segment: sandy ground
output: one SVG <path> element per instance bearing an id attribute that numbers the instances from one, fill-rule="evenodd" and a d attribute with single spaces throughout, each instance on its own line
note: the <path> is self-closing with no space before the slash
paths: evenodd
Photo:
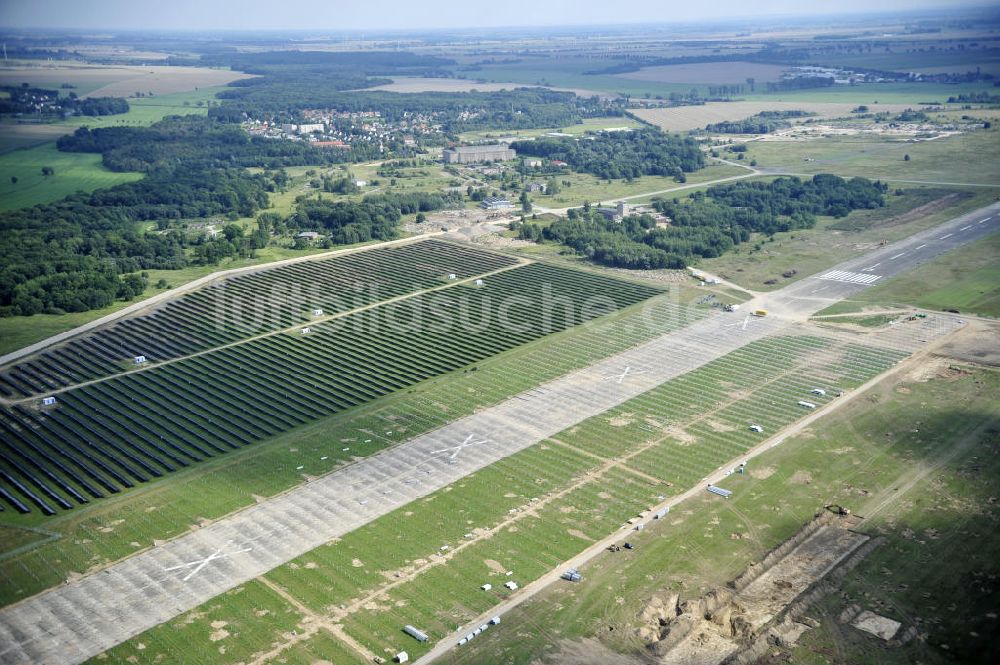
<path id="1" fill-rule="evenodd" d="M 822 578 L 840 561 L 867 540 L 867 536 L 833 525 L 820 528 L 734 597 L 732 617 L 740 616 L 751 624 L 754 630 L 759 630 L 812 584 Z M 723 627 L 710 621 L 705 621 L 666 655 L 661 662 L 665 665 L 715 665 L 738 648 L 737 641 L 732 640 L 728 620 Z"/>
<path id="2" fill-rule="evenodd" d="M 926 141 L 954 136 L 964 133 L 957 129 L 943 129 L 939 126 L 927 123 L 883 123 L 875 124 L 862 121 L 841 123 L 835 125 L 819 123 L 803 124 L 762 136 L 757 140 L 766 141 L 779 141 L 810 140 L 834 137 L 876 137 L 893 138 L 909 141 Z"/>
<path id="3" fill-rule="evenodd" d="M 0 85 L 19 85 L 24 82 L 43 87 L 57 87 L 65 82 L 89 87 L 95 84 L 104 84 L 82 97 L 99 97 L 103 96 L 132 97 L 137 91 L 157 95 L 189 91 L 204 87 L 220 86 L 235 80 L 249 78 L 248 74 L 220 69 L 167 66 L 95 66 L 44 66 L 0 68 Z"/>
<path id="4" fill-rule="evenodd" d="M 817 113 L 812 119 L 848 116 L 856 104 L 845 103 L 791 102 L 778 100 L 762 102 L 752 101 L 732 102 L 712 102 L 702 105 L 655 109 L 642 109 L 631 111 L 639 118 L 668 130 L 679 131 L 702 129 L 708 124 L 720 122 L 744 119 L 765 110 L 800 110 Z M 900 112 L 914 105 L 892 104 L 870 104 L 872 112 Z"/>

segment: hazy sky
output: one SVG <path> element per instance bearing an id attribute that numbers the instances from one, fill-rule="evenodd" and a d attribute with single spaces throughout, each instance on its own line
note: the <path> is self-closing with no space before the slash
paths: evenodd
<path id="1" fill-rule="evenodd" d="M 622 3 L 605 0 L 297 0 L 288 2 L 265 0 L 0 0 L 0 25 L 8 27 L 49 27 L 97 29 L 299 29 L 326 31 L 353 29 L 455 28 L 459 27 L 662 22 L 724 19 L 730 17 L 908 10 L 983 4 L 983 0 L 765 0 L 631 0 Z"/>

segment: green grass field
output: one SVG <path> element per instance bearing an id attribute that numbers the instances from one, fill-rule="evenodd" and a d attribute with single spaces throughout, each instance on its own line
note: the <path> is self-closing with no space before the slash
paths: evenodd
<path id="1" fill-rule="evenodd" d="M 995 318 L 1000 317 L 1000 234 L 995 234 L 975 244 L 952 251 L 920 267 L 917 277 L 903 276 L 887 280 L 823 311 L 818 315 L 837 314 L 886 307 L 911 306 L 934 310 L 954 309 L 965 314 L 973 314 Z"/>
<path id="2" fill-rule="evenodd" d="M 892 242 L 993 202 L 995 198 L 993 191 L 947 189 L 936 187 L 910 187 L 902 195 L 888 194 L 886 207 L 871 211 L 854 211 L 844 219 L 820 218 L 814 229 L 775 233 L 772 241 L 762 235 L 754 235 L 750 242 L 720 257 L 696 261 L 695 266 L 714 274 L 718 274 L 743 287 L 761 291 L 776 289 L 876 247 L 881 240 Z M 793 270 L 798 272 L 791 278 L 783 278 L 783 273 Z M 777 281 L 769 286 L 764 282 L 772 279 Z"/>
<path id="3" fill-rule="evenodd" d="M 460 133 L 459 137 L 463 141 L 481 141 L 489 139 L 515 136 L 521 138 L 535 137 L 554 131 L 575 135 L 579 135 L 604 129 L 626 127 L 641 127 L 641 123 L 629 117 L 612 116 L 599 118 L 585 118 L 578 124 L 557 128 L 549 128 L 518 130 L 507 132 L 496 130 L 484 130 Z"/>
<path id="4" fill-rule="evenodd" d="M 138 173 L 115 173 L 102 166 L 100 154 L 62 153 L 57 150 L 53 142 L 39 146 L 0 154 L 0 210 L 10 210 L 58 200 L 77 191 L 89 191 L 139 179 L 143 176 Z M 45 166 L 52 166 L 55 172 L 53 176 L 42 176 L 41 169 Z M 12 176 L 17 178 L 16 184 L 11 181 Z"/>
<path id="5" fill-rule="evenodd" d="M 488 467 L 268 573 L 264 578 L 292 597 L 313 617 L 335 617 L 349 636 L 371 652 L 384 657 L 404 648 L 413 656 L 426 650 L 399 632 L 404 623 L 418 625 L 437 639 L 509 595 L 501 585 L 509 576 L 523 586 L 615 529 L 634 514 L 698 482 L 699 477 L 758 441 L 743 422 L 751 414 L 771 432 L 803 416 L 794 397 L 820 381 L 849 389 L 889 366 L 902 355 L 811 337 L 791 337 L 755 343 L 532 447 Z M 110 652 L 115 662 L 135 656 L 141 663 L 156 657 L 137 645 L 175 641 L 176 621 L 127 642 Z M 731 395 L 737 377 L 749 379 L 758 389 L 737 396 Z M 193 620 L 205 634 L 215 618 L 201 609 Z M 484 592 L 478 586 L 490 581 L 496 590 Z M 448 560 L 440 560 L 443 545 L 449 545 Z"/>
<path id="6" fill-rule="evenodd" d="M 616 651 L 640 654 L 645 646 L 636 636 L 640 612 L 653 594 L 679 593 L 683 602 L 729 580 L 791 534 L 827 503 L 843 504 L 862 516 L 886 499 L 896 501 L 861 530 L 888 540 L 847 577 L 844 597 L 835 593 L 820 605 L 821 628 L 807 632 L 787 663 L 989 663 L 996 595 L 991 584 L 971 583 L 1000 575 L 995 554 L 1000 538 L 991 525 L 998 512 L 990 497 L 1000 490 L 996 449 L 1000 415 L 994 395 L 1000 388 L 1000 371 L 963 366 L 961 373 L 950 372 L 927 380 L 890 380 L 752 462 L 749 475 L 730 478 L 726 485 L 736 492 L 729 502 L 703 493 L 634 537 L 635 551 L 603 554 L 582 569 L 581 584 L 557 583 L 504 617 L 500 628 L 448 654 L 442 663 L 502 662 L 512 664 L 561 661 L 560 650 L 585 638 L 597 640 Z M 904 622 L 919 619 L 929 639 L 893 649 L 835 621 L 841 609 L 851 601 Z M 916 479 L 914 474 L 936 464 L 958 444 L 969 446 L 937 470 Z"/>
<path id="7" fill-rule="evenodd" d="M 125 114 L 90 118 L 76 117 L 44 125 L 0 125 L 0 135 L 6 128 L 11 137 L 0 141 L 0 164 L 0 210 L 7 210 L 55 201 L 77 191 L 87 192 L 142 178 L 141 174 L 111 172 L 102 166 L 100 155 L 83 153 L 62 153 L 57 150 L 53 141 L 55 134 L 71 134 L 77 127 L 146 126 L 160 120 L 167 115 L 206 114 L 208 109 L 204 106 L 221 88 L 207 88 L 196 91 L 129 100 L 131 110 Z M 53 166 L 56 175 L 44 177 L 41 173 L 42 166 Z M 18 177 L 17 185 L 11 182 L 11 176 Z M 10 150 L 22 145 L 29 147 Z"/>
<path id="8" fill-rule="evenodd" d="M 774 141 L 750 142 L 746 160 L 756 159 L 760 168 L 774 168 L 801 174 L 830 173 L 846 176 L 859 176 L 890 181 L 920 181 L 1000 187 L 1000 130 L 977 130 L 957 136 L 918 142 L 858 137 L 831 137 L 820 140 Z M 903 158 L 910 155 L 909 162 Z"/>

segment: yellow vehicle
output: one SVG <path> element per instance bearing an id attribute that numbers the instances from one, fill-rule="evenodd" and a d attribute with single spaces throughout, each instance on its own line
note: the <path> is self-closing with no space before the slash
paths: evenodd
<path id="1" fill-rule="evenodd" d="M 762 317 L 767 316 L 767 311 L 763 309 L 758 309 L 753 312 L 753 316 Z"/>

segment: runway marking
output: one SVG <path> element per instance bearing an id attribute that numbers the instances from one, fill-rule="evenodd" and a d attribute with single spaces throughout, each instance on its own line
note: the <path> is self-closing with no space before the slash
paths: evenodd
<path id="1" fill-rule="evenodd" d="M 869 285 L 880 279 L 881 275 L 868 274 L 838 270 L 832 270 L 816 278 L 825 280 L 856 284 Z"/>
<path id="2" fill-rule="evenodd" d="M 901 256 L 902 256 L 907 252 L 902 252 L 888 259 L 889 260 L 893 260 L 900 257 Z"/>
<path id="3" fill-rule="evenodd" d="M 921 249 L 927 246 L 927 244 L 923 244 L 917 247 L 916 247 L 914 251 Z"/>
<path id="4" fill-rule="evenodd" d="M 881 263 L 880 261 L 879 263 L 873 264 L 873 265 L 866 268 L 862 269 L 862 271 L 871 271 L 878 267 Z"/>
<path id="5" fill-rule="evenodd" d="M 181 580 L 186 582 L 203 569 L 209 563 L 214 560 L 224 558 L 233 554 L 237 554 L 252 551 L 252 548 L 247 548 L 230 552 L 223 553 L 222 548 L 220 548 L 203 559 L 198 560 L 176 566 L 165 568 L 164 571 L 173 571 L 194 566 L 196 567 Z"/>
<path id="6" fill-rule="evenodd" d="M 966 226 L 961 228 L 960 231 L 962 231 L 970 229 L 972 226 L 973 225 L 968 225 Z"/>
<path id="7" fill-rule="evenodd" d="M 615 375 L 611 375 L 603 377 L 602 380 L 614 380 L 617 384 L 621 384 L 626 377 L 630 375 L 636 375 L 646 373 L 648 370 L 635 370 L 630 366 L 626 366 L 621 374 Z"/>
<path id="8" fill-rule="evenodd" d="M 939 240 L 943 240 L 948 238 L 954 235 L 953 233 L 949 233 L 939 238 Z"/>
<path id="9" fill-rule="evenodd" d="M 828 285 L 819 288 L 809 292 L 812 294 L 817 293 L 826 289 L 830 287 Z"/>
<path id="10" fill-rule="evenodd" d="M 454 460 L 458 455 L 462 449 L 487 442 L 487 439 L 472 441 L 474 434 L 469 434 L 462 443 L 455 446 L 431 452 L 430 454 L 434 455 L 450 451 L 454 451 L 448 457 L 449 460 Z"/>
<path id="11" fill-rule="evenodd" d="M 993 218 L 989 217 L 979 221 L 977 224 L 983 224 Z"/>

